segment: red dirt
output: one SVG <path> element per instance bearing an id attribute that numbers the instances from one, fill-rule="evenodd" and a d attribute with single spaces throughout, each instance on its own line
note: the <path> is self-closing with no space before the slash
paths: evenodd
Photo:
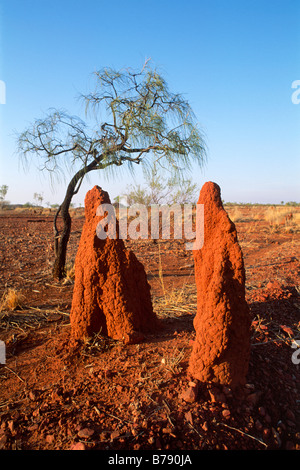
<path id="1" fill-rule="evenodd" d="M 193 378 L 203 382 L 214 382 L 234 388 L 245 384 L 249 361 L 250 347 L 250 327 L 251 323 L 248 306 L 245 297 L 245 273 L 242 253 L 237 238 L 236 228 L 228 216 L 222 205 L 220 188 L 216 183 L 208 182 L 202 186 L 198 203 L 204 205 L 204 243 L 202 248 L 193 251 L 195 263 L 195 277 L 197 289 L 197 313 L 194 320 L 194 325 L 196 336 L 189 364 L 189 372 Z"/>
<path id="2" fill-rule="evenodd" d="M 103 204 L 110 204 L 108 193 L 104 192 L 100 187 L 96 186 L 88 192 L 85 198 L 85 221 L 75 261 L 75 280 L 70 318 L 71 326 L 71 341 L 76 342 L 86 340 L 94 334 L 101 332 L 113 339 L 131 343 L 142 342 L 144 333 L 150 333 L 154 331 L 157 323 L 157 319 L 152 307 L 150 289 L 144 267 L 132 251 L 126 250 L 123 240 L 118 238 L 113 239 L 109 237 L 101 240 L 97 235 L 96 230 L 99 223 L 105 223 L 107 217 L 96 215 L 97 208 Z M 115 230 L 118 234 L 118 226 Z"/>
<path id="3" fill-rule="evenodd" d="M 299 395 L 300 365 L 292 361 L 293 341 L 300 338 L 299 312 L 300 308 L 300 294 L 299 228 L 271 230 L 269 223 L 259 216 L 260 207 L 237 207 L 242 215 L 236 224 L 239 241 L 243 251 L 246 271 L 246 296 L 251 316 L 251 351 L 247 382 L 239 397 L 227 387 L 212 389 L 200 387 L 196 395 L 182 396 L 189 385 L 187 377 L 188 362 L 195 337 L 193 322 L 196 311 L 196 296 L 192 252 L 185 251 L 184 242 L 140 240 L 124 242 L 144 264 L 151 287 L 154 309 L 159 319 L 161 328 L 155 335 L 147 335 L 142 344 L 128 345 L 99 337 L 87 344 L 81 355 L 70 361 L 66 354 L 70 331 L 69 316 L 73 292 L 73 281 L 54 283 L 51 276 L 51 264 L 53 260 L 52 219 L 49 215 L 5 212 L 0 216 L 0 295 L 8 288 L 16 289 L 25 295 L 24 306 L 14 311 L 4 311 L 0 320 L 0 339 L 6 342 L 8 362 L 0 367 L 0 448 L 5 449 L 69 449 L 76 444 L 88 449 L 180 450 L 201 449 L 300 449 L 299 417 Z M 68 253 L 69 261 L 73 264 L 84 220 L 79 210 L 73 213 L 71 236 Z M 164 281 L 158 271 L 160 257 Z"/>

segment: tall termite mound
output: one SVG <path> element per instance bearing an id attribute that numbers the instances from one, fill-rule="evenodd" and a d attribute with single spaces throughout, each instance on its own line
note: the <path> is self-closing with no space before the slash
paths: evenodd
<path id="1" fill-rule="evenodd" d="M 202 187 L 198 203 L 204 205 L 204 243 L 201 249 L 194 250 L 195 276 L 197 291 L 197 311 L 194 321 L 196 335 L 189 363 L 189 372 L 192 377 L 202 382 L 214 382 L 228 385 L 232 387 L 245 383 L 249 360 L 250 346 L 250 317 L 249 310 L 245 297 L 245 272 L 242 252 L 238 242 L 236 229 L 234 224 L 229 218 L 222 205 L 220 187 L 212 182 L 207 182 Z"/>
<path id="2" fill-rule="evenodd" d="M 118 224 L 116 220 L 116 237 L 99 238 L 97 234 L 97 227 L 100 221 L 108 220 L 107 212 L 98 210 L 105 204 L 110 204 L 109 194 L 96 185 L 85 196 L 85 220 L 75 261 L 75 281 L 70 318 L 71 324 L 71 338 L 74 343 L 90 337 L 95 333 L 100 333 L 129 344 L 143 340 L 143 334 L 153 332 L 157 324 L 155 314 L 152 307 L 150 288 L 143 265 L 138 260 L 133 252 L 126 249 L 123 240 L 118 238 Z"/>

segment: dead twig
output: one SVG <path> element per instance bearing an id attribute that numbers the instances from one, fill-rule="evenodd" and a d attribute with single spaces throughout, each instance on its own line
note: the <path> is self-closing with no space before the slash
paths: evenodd
<path id="1" fill-rule="evenodd" d="M 241 434 L 258 442 L 264 446 L 267 447 L 267 444 L 261 440 L 253 436 L 238 429 L 226 424 L 221 422 L 219 424 L 217 421 L 216 425 L 221 425 L 228 428 Z"/>
<path id="2" fill-rule="evenodd" d="M 7 366 L 5 364 L 5 368 L 7 369 L 15 375 L 16 375 L 18 379 L 24 383 L 25 381 L 14 371 Z"/>

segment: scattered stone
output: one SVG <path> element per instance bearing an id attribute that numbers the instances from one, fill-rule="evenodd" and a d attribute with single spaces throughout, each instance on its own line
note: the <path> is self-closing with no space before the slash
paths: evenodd
<path id="1" fill-rule="evenodd" d="M 109 433 L 106 431 L 102 431 L 104 432 L 101 432 L 100 436 L 98 437 L 100 437 L 100 441 L 107 441 L 109 438 Z"/>
<path id="2" fill-rule="evenodd" d="M 54 438 L 55 439 L 53 434 L 48 434 L 46 437 L 46 441 L 48 444 L 52 444 L 54 442 Z"/>
<path id="3" fill-rule="evenodd" d="M 236 229 L 223 207 L 219 185 L 209 182 L 202 187 L 198 203 L 204 205 L 204 243 L 202 248 L 194 250 L 195 274 L 197 289 L 197 312 L 194 322 L 196 336 L 189 363 L 189 372 L 192 377 L 202 382 L 215 382 L 232 387 L 245 384 L 249 361 L 250 349 L 250 327 L 251 323 L 248 304 L 245 299 L 245 272 L 242 252 L 238 242 Z"/>
<path id="4" fill-rule="evenodd" d="M 192 426 L 193 424 L 193 419 L 191 411 L 189 411 L 185 413 L 185 417 L 186 421 L 190 423 Z"/>
<path id="5" fill-rule="evenodd" d="M 8 427 L 11 432 L 15 431 L 14 430 L 14 422 L 15 421 L 12 420 L 8 421 Z"/>
<path id="6" fill-rule="evenodd" d="M 224 409 L 222 412 L 223 417 L 228 418 L 229 418 L 231 414 L 229 409 Z"/>
<path id="7" fill-rule="evenodd" d="M 86 450 L 86 448 L 85 444 L 81 442 L 76 442 L 78 443 L 73 443 L 70 448 L 70 450 Z"/>
<path id="8" fill-rule="evenodd" d="M 201 426 L 204 432 L 207 432 L 209 428 L 208 429 L 208 424 L 206 420 Z"/>
<path id="9" fill-rule="evenodd" d="M 118 238 L 119 229 L 116 219 L 110 220 L 117 225 L 115 234 L 110 232 L 108 237 L 104 239 L 99 238 L 99 225 L 104 224 L 108 219 L 97 212 L 99 207 L 104 204 L 111 205 L 109 195 L 97 185 L 85 195 L 85 220 L 75 261 L 75 279 L 71 311 L 70 315 L 72 343 L 77 343 L 99 332 L 112 338 L 130 344 L 142 342 L 144 333 L 154 332 L 157 326 L 157 317 L 153 310 L 149 285 L 143 265 L 138 260 L 132 251 L 126 250 L 123 239 Z"/>
<path id="10" fill-rule="evenodd" d="M 280 325 L 280 328 L 286 333 L 290 336 L 294 336 L 294 334 L 293 330 L 289 327 L 285 325 Z"/>
<path id="11" fill-rule="evenodd" d="M 197 400 L 198 392 L 198 387 L 192 386 L 194 387 L 190 386 L 188 388 L 183 391 L 180 395 L 180 398 L 187 402 L 192 403 L 196 401 Z"/>
<path id="12" fill-rule="evenodd" d="M 120 437 L 120 432 L 117 430 L 116 430 L 112 432 L 110 436 L 111 440 L 112 440 L 116 439 Z"/>
<path id="13" fill-rule="evenodd" d="M 35 401 L 36 400 L 36 396 L 34 392 L 32 391 L 30 391 L 28 397 L 29 395 L 29 399 L 33 401 Z"/>
<path id="14" fill-rule="evenodd" d="M 90 428 L 81 428 L 78 433 L 78 437 L 83 438 L 87 438 L 85 439 L 91 438 L 94 434 L 94 430 Z"/>
<path id="15" fill-rule="evenodd" d="M 224 393 L 223 393 L 216 387 L 210 385 L 208 388 L 209 396 L 210 394 L 210 399 L 212 403 L 219 402 L 224 403 L 226 402 L 226 398 Z"/>

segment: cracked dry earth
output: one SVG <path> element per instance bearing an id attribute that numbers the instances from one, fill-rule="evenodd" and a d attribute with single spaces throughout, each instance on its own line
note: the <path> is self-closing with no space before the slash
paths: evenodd
<path id="1" fill-rule="evenodd" d="M 244 207 L 236 225 L 246 267 L 246 292 L 252 318 L 251 356 L 246 386 L 236 391 L 204 384 L 194 387 L 186 373 L 194 337 L 193 319 L 196 312 L 196 297 L 192 253 L 185 250 L 184 241 L 164 241 L 138 240 L 125 242 L 144 264 L 151 287 L 153 304 L 161 325 L 157 334 L 147 336 L 142 344 L 126 345 L 98 335 L 85 344 L 80 354 L 70 354 L 68 348 L 70 310 L 73 286 L 72 272 L 64 283 L 54 283 L 51 277 L 52 249 L 52 217 L 47 213 L 25 213 L 3 212 L 0 217 L 0 243 L 1 249 L 0 296 L 10 288 L 24 295 L 21 305 L 14 310 L 4 309 L 0 314 L 0 339 L 6 343 L 6 364 L 0 365 L 0 450 L 66 450 L 70 449 L 117 450 L 245 450 L 300 449 L 299 406 L 300 353 L 295 345 L 300 338 L 300 251 L 299 226 L 280 226 L 275 229 L 256 213 L 257 207 Z M 74 260 L 84 219 L 80 210 L 73 213 L 72 233 L 68 252 L 70 267 Z"/>

